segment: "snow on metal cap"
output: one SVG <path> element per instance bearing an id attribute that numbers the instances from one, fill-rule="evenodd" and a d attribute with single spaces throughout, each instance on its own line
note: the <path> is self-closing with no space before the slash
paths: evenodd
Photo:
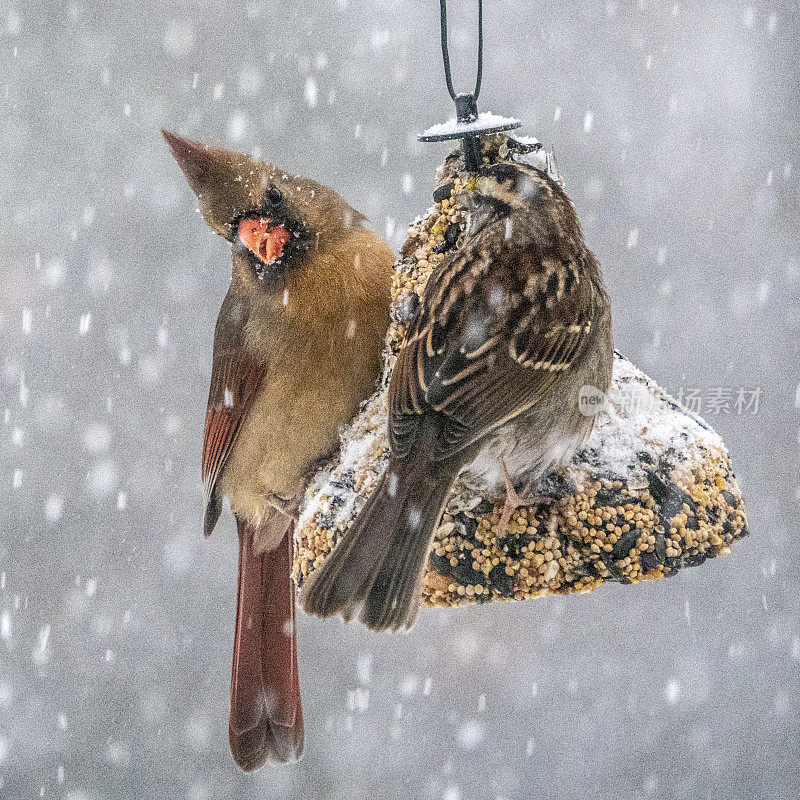
<path id="1" fill-rule="evenodd" d="M 477 113 L 474 96 L 464 94 L 456 98 L 457 117 L 430 127 L 417 137 L 421 141 L 430 142 L 457 139 L 479 135 L 490 134 L 518 129 L 522 126 L 522 121 L 512 117 L 505 117 L 489 112 Z M 459 106 L 467 106 L 467 101 L 471 101 L 471 106 L 463 109 Z"/>

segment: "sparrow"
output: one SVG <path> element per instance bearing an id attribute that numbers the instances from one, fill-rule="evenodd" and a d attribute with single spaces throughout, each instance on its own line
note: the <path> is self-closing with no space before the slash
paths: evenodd
<path id="1" fill-rule="evenodd" d="M 238 590 L 231 688 L 229 739 L 234 760 L 247 772 L 258 768 L 268 759 L 280 762 L 296 760 L 302 753 L 304 741 L 296 646 L 295 591 L 292 575 L 294 527 L 302 494 L 316 464 L 338 446 L 338 430 L 356 414 L 360 402 L 375 390 L 389 317 L 392 253 L 386 242 L 363 226 L 365 218 L 330 188 L 252 157 L 201 144 L 163 130 L 166 141 L 200 203 L 200 211 L 211 229 L 232 243 L 232 278 L 218 317 L 214 338 L 211 382 L 204 428 L 202 476 L 206 492 L 204 535 L 209 536 L 217 523 L 225 495 L 236 518 L 239 542 Z"/>
<path id="2" fill-rule="evenodd" d="M 411 627 L 419 606 L 422 580 L 433 535 L 453 483 L 459 474 L 499 491 L 505 485 L 508 504 L 520 504 L 513 482 L 530 485 L 559 462 L 570 458 L 590 434 L 595 418 L 579 410 L 582 386 L 607 391 L 611 383 L 613 353 L 610 304 L 597 259 L 586 247 L 574 207 L 560 185 L 543 170 L 522 162 L 506 161 L 482 169 L 459 202 L 468 208 L 462 246 L 450 251 L 430 275 L 396 361 L 388 390 L 388 436 L 391 453 L 385 472 L 351 528 L 303 588 L 302 602 L 306 611 L 321 616 L 342 615 L 346 621 L 356 616 L 373 630 L 398 630 Z"/>

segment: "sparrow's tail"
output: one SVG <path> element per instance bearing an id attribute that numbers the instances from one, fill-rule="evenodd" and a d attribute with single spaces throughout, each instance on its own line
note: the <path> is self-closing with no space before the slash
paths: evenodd
<path id="1" fill-rule="evenodd" d="M 420 600 L 421 582 L 434 529 L 441 514 L 458 469 L 430 469 L 430 465 L 405 464 L 392 459 L 376 490 L 351 528 L 318 571 L 312 574 L 302 592 L 302 602 L 307 612 L 322 616 L 340 614 L 347 620 L 352 619 L 360 609 L 359 619 L 372 630 L 395 630 L 410 627 L 415 618 Z"/>
<path id="2" fill-rule="evenodd" d="M 239 766 L 246 771 L 258 769 L 268 760 L 284 762 L 297 760 L 303 752 L 304 733 L 297 664 L 294 587 L 291 575 L 293 538 L 293 523 L 285 516 L 276 512 L 263 525 L 284 527 L 283 537 L 277 530 L 278 547 L 271 551 L 260 553 L 254 552 L 254 534 L 258 540 L 275 541 L 274 530 L 266 534 L 237 519 L 240 546 L 238 595 L 231 686 L 231 704 L 229 724 L 229 740 L 232 753 Z"/>

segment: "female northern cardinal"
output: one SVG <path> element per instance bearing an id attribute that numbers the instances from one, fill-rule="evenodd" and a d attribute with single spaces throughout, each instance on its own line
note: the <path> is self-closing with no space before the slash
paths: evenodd
<path id="1" fill-rule="evenodd" d="M 508 162 L 484 168 L 468 198 L 469 218 L 464 244 L 432 272 L 395 365 L 389 389 L 389 435 L 391 458 L 381 481 L 350 530 L 304 587 L 302 602 L 308 612 L 324 616 L 340 613 L 347 620 L 357 614 L 368 627 L 378 630 L 410 627 L 420 602 L 420 584 L 434 530 L 456 476 L 463 470 L 491 486 L 506 487 L 508 505 L 520 504 L 511 480 L 532 481 L 561 459 L 570 458 L 592 429 L 594 418 L 580 409 L 581 389 L 609 390 L 613 357 L 610 304 L 601 278 L 599 262 L 585 246 L 575 210 L 560 186 L 543 171 L 523 163 Z"/>
<path id="2" fill-rule="evenodd" d="M 338 428 L 353 417 L 361 400 L 374 392 L 389 315 L 392 252 L 384 241 L 361 225 L 364 218 L 331 189 L 245 155 L 199 144 L 165 131 L 164 136 L 200 203 L 200 209 L 209 226 L 232 243 L 232 280 L 216 323 L 212 373 L 205 425 L 202 474 L 207 493 L 204 530 L 208 537 L 217 522 L 226 494 L 237 522 L 240 543 L 238 600 L 231 687 L 230 746 L 237 763 L 248 772 L 261 766 L 266 760 L 291 761 L 302 755 L 303 727 L 297 668 L 294 586 L 291 574 L 294 521 L 306 480 L 316 463 L 338 445 Z"/>

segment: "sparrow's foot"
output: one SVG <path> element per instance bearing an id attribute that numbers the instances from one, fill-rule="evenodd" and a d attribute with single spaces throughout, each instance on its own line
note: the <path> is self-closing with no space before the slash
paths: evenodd
<path id="1" fill-rule="evenodd" d="M 518 507 L 540 504 L 553 499 L 547 495 L 535 490 L 532 484 L 527 484 L 521 492 L 517 491 L 503 459 L 501 463 L 505 487 L 505 498 L 498 529 L 498 539 L 506 535 L 511 518 Z"/>

